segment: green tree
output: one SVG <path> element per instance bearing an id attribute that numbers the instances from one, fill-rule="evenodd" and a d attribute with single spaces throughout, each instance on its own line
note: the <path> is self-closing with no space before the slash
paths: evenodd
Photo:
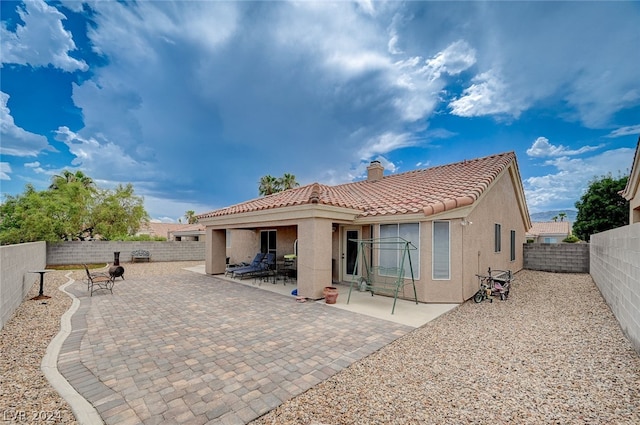
<path id="1" fill-rule="evenodd" d="M 74 173 L 64 169 L 61 175 L 54 175 L 52 178 L 52 182 L 48 189 L 58 189 L 63 186 L 67 184 L 75 182 L 79 183 L 83 186 L 88 189 L 94 189 L 95 185 L 94 181 L 90 177 L 85 175 L 82 171 L 77 171 Z"/>
<path id="2" fill-rule="evenodd" d="M 142 222 L 150 220 L 143 206 L 143 198 L 135 195 L 133 185 L 130 183 L 126 185 L 118 185 L 115 190 L 106 190 L 98 191 L 96 204 L 91 216 L 93 231 L 104 238 L 110 240 L 124 237 L 135 234 L 139 229 Z"/>
<path id="3" fill-rule="evenodd" d="M 567 215 L 566 213 L 562 212 L 561 211 L 558 215 L 560 219 L 561 223 Z"/>
<path id="4" fill-rule="evenodd" d="M 618 193 L 625 188 L 628 178 L 627 176 L 614 179 L 610 174 L 597 179 L 592 180 L 586 192 L 575 205 L 578 210 L 576 220 L 573 226 L 573 233 L 582 240 L 588 241 L 591 235 L 600 232 L 623 226 L 628 224 L 629 216 L 629 203 Z"/>
<path id="5" fill-rule="evenodd" d="M 185 212 L 185 218 L 187 219 L 187 223 L 190 224 L 194 224 L 198 222 L 198 221 L 195 215 L 195 211 L 191 210 L 189 210 Z"/>
<path id="6" fill-rule="evenodd" d="M 282 176 L 284 177 L 277 178 L 270 175 L 263 176 L 260 180 L 259 185 L 259 194 L 263 196 L 269 195 L 286 190 L 300 186 L 296 179 L 295 175 L 286 173 Z"/>
<path id="7" fill-rule="evenodd" d="M 65 171 L 59 176 L 53 176 L 51 188 L 39 192 L 29 183 L 25 188 L 24 193 L 14 196 L 5 196 L 5 200 L 0 206 L 0 244 L 12 244 L 37 241 L 46 241 L 53 242 L 65 240 L 83 239 L 87 231 L 90 237 L 97 233 L 108 239 L 121 236 L 136 234 L 142 220 L 148 220 L 148 216 L 143 206 L 143 199 L 135 195 L 131 184 L 120 186 L 113 191 L 97 189 L 92 179 L 80 172 L 72 173 Z"/>
<path id="8" fill-rule="evenodd" d="M 299 184 L 296 180 L 296 179 L 295 175 L 287 173 L 285 173 L 279 180 L 279 186 L 280 186 L 282 190 L 287 190 L 299 186 Z"/>
<path id="9" fill-rule="evenodd" d="M 281 191 L 278 179 L 270 175 L 262 176 L 259 183 L 259 194 L 265 196 Z"/>

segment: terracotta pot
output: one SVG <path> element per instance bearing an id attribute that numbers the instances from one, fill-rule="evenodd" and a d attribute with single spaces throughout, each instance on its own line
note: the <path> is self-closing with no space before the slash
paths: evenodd
<path id="1" fill-rule="evenodd" d="M 331 290 L 332 291 L 337 291 L 337 289 L 336 287 L 328 286 L 329 287 L 324 287 L 323 292 L 323 297 L 326 298 L 327 292 Z"/>
<path id="2" fill-rule="evenodd" d="M 338 291 L 336 287 L 325 287 L 323 291 L 324 299 L 325 297 L 325 302 L 328 304 L 335 304 L 337 300 L 338 295 Z"/>

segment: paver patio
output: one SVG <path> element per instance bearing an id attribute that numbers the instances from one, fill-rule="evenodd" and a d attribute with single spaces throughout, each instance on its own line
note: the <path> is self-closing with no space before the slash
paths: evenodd
<path id="1" fill-rule="evenodd" d="M 75 389 L 93 405 L 107 424 L 164 424 L 247 423 L 407 333 L 414 328 L 310 302 L 297 304 L 293 298 L 216 278 L 185 271 L 169 275 L 117 280 L 113 295 L 103 291 L 88 297 L 85 284 L 77 282 L 66 289 L 80 299 L 80 307 L 72 318 L 72 333 L 62 345 L 58 362 L 59 370 Z"/>

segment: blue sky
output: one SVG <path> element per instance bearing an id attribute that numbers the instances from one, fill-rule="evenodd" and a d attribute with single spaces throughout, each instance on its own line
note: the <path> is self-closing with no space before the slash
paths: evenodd
<path id="1" fill-rule="evenodd" d="M 94 1 L 1 1 L 1 138 L 0 181 L 2 194 L 21 194 L 28 182 L 43 190 L 61 169 L 82 170 L 104 188 L 131 182 L 154 220 L 177 221 L 188 209 L 201 213 L 257 197 L 260 176 L 293 173 L 301 184 L 316 182 L 334 184 L 362 179 L 369 161 L 379 159 L 391 174 L 509 151 L 516 151 L 530 212 L 573 208 L 591 179 L 611 172 L 615 176 L 628 174 L 640 131 L 640 2 L 312 2 Z"/>

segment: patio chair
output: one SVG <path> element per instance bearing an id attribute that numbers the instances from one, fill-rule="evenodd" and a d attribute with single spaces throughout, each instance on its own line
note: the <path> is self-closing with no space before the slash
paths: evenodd
<path id="1" fill-rule="evenodd" d="M 255 276 L 268 274 L 271 270 L 275 270 L 275 254 L 271 253 L 267 253 L 263 258 L 257 265 L 252 264 L 251 266 L 241 268 L 233 271 L 233 278 L 237 277 L 241 278 L 248 277 L 255 277 Z"/>
<path id="2" fill-rule="evenodd" d="M 239 265 L 231 265 L 225 268 L 225 275 L 230 274 L 234 276 L 235 272 L 242 272 L 245 270 L 252 270 L 259 267 L 265 256 L 265 253 L 257 253 L 253 260 L 250 264 L 243 263 Z"/>
<path id="3" fill-rule="evenodd" d="M 94 272 L 95 273 L 90 272 L 86 264 L 84 266 L 87 276 L 87 282 L 88 288 L 87 288 L 90 292 L 90 296 L 92 296 L 94 292 L 101 289 L 108 290 L 113 294 L 112 290 L 115 282 L 115 277 L 110 275 L 106 273 Z"/>

